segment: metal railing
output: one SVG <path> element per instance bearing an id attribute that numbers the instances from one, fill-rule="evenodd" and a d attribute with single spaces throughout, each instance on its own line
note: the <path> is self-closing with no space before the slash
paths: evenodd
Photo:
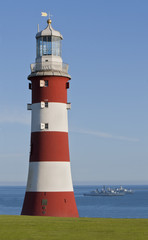
<path id="1" fill-rule="evenodd" d="M 32 73 L 40 71 L 49 71 L 53 70 L 57 71 L 61 71 L 65 73 L 68 73 L 68 64 L 62 63 L 55 63 L 47 62 L 44 62 L 40 63 L 34 63 L 30 65 L 31 71 Z"/>

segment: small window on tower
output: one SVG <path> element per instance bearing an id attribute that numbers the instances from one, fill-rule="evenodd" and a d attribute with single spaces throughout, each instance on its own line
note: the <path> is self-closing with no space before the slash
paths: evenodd
<path id="1" fill-rule="evenodd" d="M 33 84 L 29 83 L 29 87 L 30 91 L 32 89 L 32 85 Z"/>
<path id="2" fill-rule="evenodd" d="M 44 80 L 40 80 L 40 87 L 44 87 L 45 85 L 45 81 Z"/>
<path id="3" fill-rule="evenodd" d="M 45 129 L 45 124 L 44 123 L 40 123 L 40 129 L 43 130 Z"/>
<path id="4" fill-rule="evenodd" d="M 66 89 L 69 89 L 70 85 L 69 82 L 66 82 Z"/>
<path id="5" fill-rule="evenodd" d="M 48 87 L 48 80 L 45 80 L 45 87 Z"/>
<path id="6" fill-rule="evenodd" d="M 48 102 L 45 102 L 45 107 L 48 108 Z"/>
<path id="7" fill-rule="evenodd" d="M 27 110 L 32 110 L 32 104 L 27 104 Z"/>
<path id="8" fill-rule="evenodd" d="M 33 149 L 33 144 L 31 142 L 30 149 L 30 155 L 32 155 Z"/>
<path id="9" fill-rule="evenodd" d="M 41 108 L 42 110 L 45 106 L 45 103 L 43 102 L 41 102 Z"/>
<path id="10" fill-rule="evenodd" d="M 42 199 L 42 203 L 41 201 L 42 206 L 45 205 L 47 205 L 47 199 Z"/>
<path id="11" fill-rule="evenodd" d="M 45 123 L 45 129 L 48 129 L 48 123 Z"/>

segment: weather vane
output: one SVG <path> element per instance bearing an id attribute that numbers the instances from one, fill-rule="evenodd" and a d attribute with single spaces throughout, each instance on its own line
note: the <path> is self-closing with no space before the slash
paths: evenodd
<path id="1" fill-rule="evenodd" d="M 51 13 L 50 15 L 50 11 L 48 15 L 46 12 L 41 12 L 41 16 L 46 17 L 48 16 L 50 20 L 53 15 Z"/>

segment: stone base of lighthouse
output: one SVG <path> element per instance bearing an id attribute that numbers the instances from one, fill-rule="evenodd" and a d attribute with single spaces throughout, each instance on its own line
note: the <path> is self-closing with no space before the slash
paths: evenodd
<path id="1" fill-rule="evenodd" d="M 79 217 L 75 201 L 74 194 L 73 192 L 26 192 L 25 199 L 24 198 L 25 204 L 22 210 L 22 215 L 46 216 L 65 217 Z"/>

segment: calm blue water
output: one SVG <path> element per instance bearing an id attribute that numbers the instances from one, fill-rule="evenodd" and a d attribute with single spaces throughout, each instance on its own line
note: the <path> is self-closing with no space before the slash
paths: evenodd
<path id="1" fill-rule="evenodd" d="M 84 193 L 88 192 L 97 188 L 98 186 L 74 186 L 76 201 L 80 217 L 94 217 L 99 218 L 97 217 L 110 218 L 148 218 L 148 186 L 123 186 L 134 190 L 134 194 L 130 194 L 122 196 L 116 196 L 108 197 L 104 196 L 98 197 L 93 197 L 83 196 L 83 192 Z M 20 215 L 24 197 L 25 191 L 25 187 L 16 187 L 18 186 L 12 187 L 0 186 L 0 214 L 7 215 Z"/>

